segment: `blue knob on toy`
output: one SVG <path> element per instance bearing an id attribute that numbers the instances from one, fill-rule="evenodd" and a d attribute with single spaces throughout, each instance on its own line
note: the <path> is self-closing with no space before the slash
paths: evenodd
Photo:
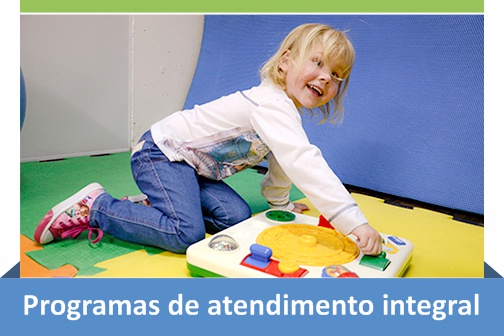
<path id="1" fill-rule="evenodd" d="M 272 250 L 269 248 L 265 246 L 257 244 L 252 244 L 250 247 L 251 257 L 256 260 L 259 261 L 264 262 L 268 262 L 270 259 L 272 255 Z"/>
<path id="2" fill-rule="evenodd" d="M 262 269 L 265 269 L 271 263 L 270 259 L 272 255 L 272 250 L 265 246 L 257 244 L 252 244 L 250 247 L 250 255 L 244 259 L 243 264 L 255 267 Z"/>

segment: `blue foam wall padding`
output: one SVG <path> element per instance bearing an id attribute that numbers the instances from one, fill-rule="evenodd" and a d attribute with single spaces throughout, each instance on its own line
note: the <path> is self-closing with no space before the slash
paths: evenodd
<path id="1" fill-rule="evenodd" d="M 186 108 L 259 83 L 259 68 L 276 50 L 281 41 L 290 30 L 299 24 L 307 22 L 329 23 L 335 28 L 346 30 L 355 47 L 357 56 L 345 105 L 346 111 L 343 125 L 317 125 L 317 121 L 304 116 L 306 130 L 312 142 L 320 147 L 330 165 L 344 183 L 450 208 L 484 214 L 483 167 L 483 15 L 291 15 L 208 15 L 205 19 L 205 27 L 200 57 L 191 88 L 185 104 Z"/>

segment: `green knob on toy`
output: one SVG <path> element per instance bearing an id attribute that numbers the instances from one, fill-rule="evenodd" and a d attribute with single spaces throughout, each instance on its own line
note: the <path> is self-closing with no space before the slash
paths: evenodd
<path id="1" fill-rule="evenodd" d="M 282 210 L 271 210 L 266 212 L 266 217 L 271 220 L 276 221 L 284 222 L 293 221 L 295 218 L 295 214 L 291 212 Z"/>

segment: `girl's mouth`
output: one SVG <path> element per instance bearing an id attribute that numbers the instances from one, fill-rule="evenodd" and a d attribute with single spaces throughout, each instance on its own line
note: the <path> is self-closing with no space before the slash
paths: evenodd
<path id="1" fill-rule="evenodd" d="M 309 84 L 306 86 L 316 94 L 316 95 L 321 96 L 323 95 L 323 92 L 319 87 Z"/>

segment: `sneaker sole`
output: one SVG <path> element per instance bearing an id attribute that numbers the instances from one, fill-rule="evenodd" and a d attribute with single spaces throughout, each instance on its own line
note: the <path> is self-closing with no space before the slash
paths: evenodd
<path id="1" fill-rule="evenodd" d="M 146 200 L 149 198 L 144 194 L 140 194 L 138 195 L 130 196 L 126 196 L 121 199 L 122 200 L 128 200 L 133 203 L 141 202 Z"/>
<path id="2" fill-rule="evenodd" d="M 104 188 L 98 183 L 91 183 L 73 195 L 56 205 L 49 211 L 46 214 L 39 223 L 35 231 L 34 236 L 35 241 L 40 244 L 46 244 L 54 240 L 54 238 L 52 234 L 49 230 L 55 219 L 59 217 L 63 212 L 86 197 L 90 193 L 95 190 L 102 189 Z"/>

